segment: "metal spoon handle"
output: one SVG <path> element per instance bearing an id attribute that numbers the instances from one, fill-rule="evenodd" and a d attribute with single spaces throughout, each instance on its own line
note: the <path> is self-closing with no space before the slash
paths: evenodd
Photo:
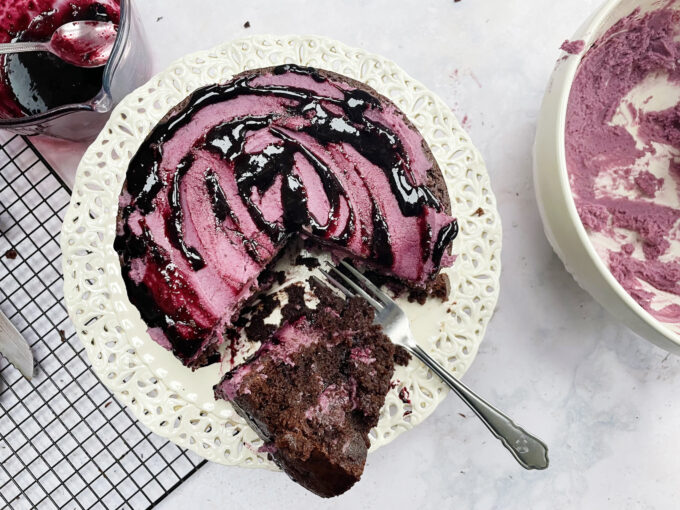
<path id="1" fill-rule="evenodd" d="M 542 441 L 528 433 L 521 427 L 516 424 L 508 417 L 485 401 L 452 375 L 419 346 L 410 347 L 410 351 L 424 363 L 450 387 L 470 408 L 482 421 L 492 433 L 513 455 L 518 462 L 526 469 L 544 469 L 548 467 L 548 448 Z"/>
<path id="2" fill-rule="evenodd" d="M 50 51 L 48 44 L 43 42 L 25 42 L 21 43 L 6 43 L 0 44 L 0 54 L 6 54 L 26 52 L 43 51 Z"/>

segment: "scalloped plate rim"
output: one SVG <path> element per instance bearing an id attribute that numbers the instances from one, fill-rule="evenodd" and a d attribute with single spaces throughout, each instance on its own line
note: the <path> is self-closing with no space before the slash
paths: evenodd
<path id="1" fill-rule="evenodd" d="M 76 192 L 81 191 L 88 165 L 88 158 L 100 148 L 107 137 L 107 128 L 121 118 L 121 114 L 129 107 L 133 97 L 148 95 L 148 90 L 172 75 L 177 68 L 195 66 L 195 61 L 209 59 L 213 57 L 220 60 L 220 54 L 226 59 L 230 50 L 246 44 L 269 43 L 271 48 L 300 45 L 306 42 L 315 44 L 314 50 L 318 51 L 325 43 L 330 47 L 336 46 L 336 58 L 341 51 L 350 51 L 364 62 L 372 59 L 392 68 L 401 76 L 404 82 L 408 82 L 414 87 L 428 94 L 438 106 L 447 106 L 440 98 L 390 60 L 359 48 L 352 48 L 338 41 L 319 36 L 305 35 L 268 35 L 264 34 L 240 38 L 208 49 L 192 53 L 178 59 L 130 94 L 114 109 L 110 118 L 105 127 L 87 151 L 78 169 L 72 200 L 66 215 L 61 240 L 62 245 L 65 286 L 65 299 L 70 318 L 77 324 L 75 309 L 80 298 L 66 291 L 69 283 L 74 283 L 71 279 L 69 265 L 73 263 L 73 259 L 66 256 L 69 251 L 67 244 L 73 239 L 66 227 L 68 221 L 74 220 L 74 204 L 83 198 L 76 196 Z M 452 120 L 453 127 L 466 138 L 464 147 L 473 151 L 478 159 L 478 171 L 485 183 L 493 211 L 489 211 L 492 217 L 490 230 L 495 238 L 496 245 L 489 257 L 496 255 L 496 269 L 491 276 L 495 291 L 488 300 L 491 310 L 480 319 L 480 328 L 476 339 L 466 357 L 466 362 L 460 371 L 461 375 L 473 361 L 497 301 L 499 291 L 500 257 L 502 234 L 500 220 L 483 161 L 452 112 L 447 112 Z M 147 418 L 137 407 L 131 405 L 135 397 L 121 394 L 120 390 L 104 376 L 86 341 L 81 335 L 81 331 L 77 328 L 78 336 L 85 346 L 88 357 L 92 363 L 95 373 L 110 390 L 129 407 L 135 415 L 153 431 L 183 446 L 191 449 L 210 460 L 231 464 L 235 463 L 223 460 L 221 456 L 207 455 L 199 447 L 169 436 L 165 431 L 157 426 L 158 417 Z M 443 395 L 430 406 L 418 422 L 419 423 L 430 415 L 446 394 L 445 389 Z M 133 153 L 149 132 L 147 130 L 141 138 L 134 137 Z M 250 467 L 273 467 L 265 462 L 244 464 Z M 408 425 L 404 430 L 395 432 L 392 438 L 413 427 Z M 394 100 L 389 92 L 379 90 L 380 93 Z M 221 76 L 214 81 L 223 81 L 229 77 Z M 372 446 L 371 451 L 376 447 L 389 441 Z M 170 110 L 175 105 L 169 105 L 165 111 Z M 147 343 L 151 341 L 145 331 Z M 455 213 L 455 204 L 452 196 L 452 204 Z M 115 182 L 116 187 L 119 191 L 119 183 Z M 440 159 L 435 153 L 435 157 L 439 163 Z M 199 83 L 194 89 L 204 85 Z M 364 80 L 358 77 L 350 76 L 356 79 Z M 161 348 L 152 343 L 152 347 Z M 120 264 L 117 270 L 120 274 Z M 236 464 L 244 465 L 241 461 Z M 429 144 L 432 142 L 426 137 Z M 316 67 L 324 67 L 317 64 Z M 403 112 L 410 118 L 407 112 Z"/>

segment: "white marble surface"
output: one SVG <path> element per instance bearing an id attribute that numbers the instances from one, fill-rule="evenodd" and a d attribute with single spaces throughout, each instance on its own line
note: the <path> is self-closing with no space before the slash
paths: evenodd
<path id="1" fill-rule="evenodd" d="M 445 99 L 464 122 L 486 160 L 505 226 L 500 303 L 479 354 L 465 381 L 542 438 L 550 445 L 551 466 L 546 472 L 523 472 L 456 397 L 450 396 L 427 422 L 370 456 L 362 481 L 345 496 L 324 502 L 277 473 L 211 465 L 203 468 L 160 505 L 160 509 L 335 508 L 456 508 L 461 510 L 512 509 L 677 509 L 680 444 L 676 439 L 680 417 L 680 360 L 652 346 L 620 325 L 575 284 L 547 244 L 536 208 L 531 173 L 531 149 L 539 104 L 560 45 L 597 6 L 600 0 L 430 0 L 327 1 L 139 0 L 139 7 L 153 44 L 153 68 L 158 71 L 183 54 L 251 33 L 316 33 L 378 52 L 392 59 Z M 55 146 L 40 145 L 70 175 L 77 157 L 55 156 Z M 242 28 L 247 19 L 252 28 Z"/>

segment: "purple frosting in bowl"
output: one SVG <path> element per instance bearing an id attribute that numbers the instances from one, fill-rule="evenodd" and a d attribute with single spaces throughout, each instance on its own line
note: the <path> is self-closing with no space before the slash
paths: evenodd
<path id="1" fill-rule="evenodd" d="M 624 289 L 647 311 L 657 319 L 670 325 L 680 323 L 680 185 L 680 70 L 680 12 L 671 1 L 656 11 L 643 13 L 638 9 L 618 22 L 593 44 L 583 57 L 570 92 L 566 123 L 566 156 L 569 178 L 577 210 L 594 247 Z"/>

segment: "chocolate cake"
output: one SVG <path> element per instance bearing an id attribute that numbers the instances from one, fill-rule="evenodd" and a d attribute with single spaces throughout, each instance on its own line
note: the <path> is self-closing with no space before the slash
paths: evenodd
<path id="1" fill-rule="evenodd" d="M 262 448 L 293 480 L 320 496 L 331 497 L 345 492 L 359 479 L 363 471 L 369 444 L 368 433 L 377 423 L 394 368 L 395 347 L 373 322 L 373 309 L 361 299 L 344 300 L 336 297 L 323 287 L 311 286 L 319 302 L 314 310 L 306 306 L 304 288 L 298 283 L 287 288 L 288 302 L 282 309 L 282 324 L 249 360 L 227 373 L 221 383 L 215 387 L 216 397 L 228 400 L 265 442 Z"/>
<path id="2" fill-rule="evenodd" d="M 312 239 L 325 249 L 402 282 L 409 288 L 422 289 L 433 283 L 440 268 L 454 262 L 449 246 L 458 231 L 443 176 L 422 136 L 393 103 L 364 84 L 331 72 L 288 65 L 245 72 L 228 82 L 197 89 L 155 127 L 131 160 L 121 198 L 115 248 L 120 256 L 123 276 L 131 302 L 138 308 L 152 338 L 175 354 L 185 365 L 195 368 L 219 359 L 217 348 L 226 333 L 238 327 L 233 323 L 243 305 L 263 287 L 260 277 L 292 237 Z"/>

